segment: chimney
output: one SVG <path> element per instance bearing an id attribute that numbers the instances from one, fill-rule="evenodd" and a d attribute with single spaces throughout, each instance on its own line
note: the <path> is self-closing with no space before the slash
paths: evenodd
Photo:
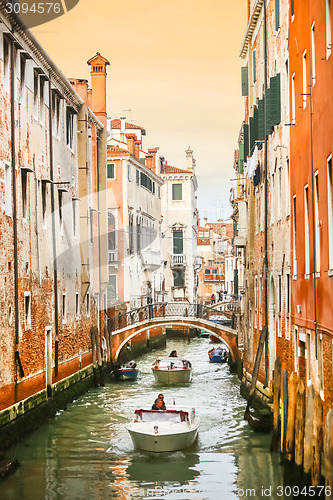
<path id="1" fill-rule="evenodd" d="M 208 226 L 207 225 L 208 218 L 206 217 L 202 218 L 204 219 L 204 227 Z"/>
<path id="2" fill-rule="evenodd" d="M 124 142 L 125 142 L 126 126 L 126 117 L 120 117 L 120 140 Z"/>
<path id="3" fill-rule="evenodd" d="M 148 153 L 153 156 L 152 161 L 152 163 L 151 170 L 155 172 L 156 174 L 156 156 L 158 149 L 159 148 L 150 148 L 152 149 L 148 149 Z"/>
<path id="4" fill-rule="evenodd" d="M 155 171 L 153 167 L 154 157 L 152 154 L 149 154 L 145 156 L 145 163 L 146 167 L 153 171 Z"/>
<path id="5" fill-rule="evenodd" d="M 75 90 L 79 95 L 86 105 L 88 105 L 88 81 L 84 79 L 68 79 Z"/>
<path id="6" fill-rule="evenodd" d="M 136 140 L 135 143 L 135 156 L 138 160 L 140 157 L 140 150 L 141 142 L 140 140 Z"/>
<path id="7" fill-rule="evenodd" d="M 127 143 L 128 147 L 128 150 L 131 155 L 135 156 L 135 141 L 137 140 L 137 136 L 134 134 L 126 134 Z"/>
<path id="8" fill-rule="evenodd" d="M 94 56 L 86 62 L 91 68 L 91 85 L 92 91 L 91 108 L 93 112 L 106 129 L 107 123 L 106 96 L 106 79 L 107 75 L 106 70 L 106 66 L 110 64 L 108 60 L 102 56 L 98 51 L 95 56 Z"/>
<path id="9" fill-rule="evenodd" d="M 193 170 L 194 166 L 193 161 L 193 150 L 190 149 L 190 145 L 186 151 L 185 150 L 187 161 L 187 169 L 189 170 Z"/>

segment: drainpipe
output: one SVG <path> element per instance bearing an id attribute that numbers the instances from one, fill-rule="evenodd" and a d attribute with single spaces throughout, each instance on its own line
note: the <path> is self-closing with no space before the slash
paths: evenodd
<path id="1" fill-rule="evenodd" d="M 266 0 L 263 1 L 264 10 L 264 25 L 263 29 L 264 47 L 264 107 L 263 105 L 264 112 L 264 135 L 265 139 L 264 146 L 264 177 L 265 195 L 264 199 L 265 207 L 265 214 L 264 223 L 265 227 L 264 232 L 265 236 L 264 271 L 264 289 L 265 311 L 265 323 L 264 328 L 266 329 L 265 344 L 265 386 L 268 386 L 268 187 L 267 156 L 268 143 L 267 138 L 267 122 L 266 124 L 267 116 L 266 96 L 267 86 L 267 25 L 266 4 Z"/>
<path id="2" fill-rule="evenodd" d="M 18 239 L 17 220 L 17 186 L 16 167 L 15 134 L 15 102 L 14 98 L 15 88 L 15 78 L 14 69 L 15 65 L 14 50 L 14 41 L 12 38 L 10 48 L 11 52 L 10 75 L 10 88 L 11 110 L 11 155 L 12 177 L 13 207 L 13 226 L 14 248 L 14 291 L 15 313 L 15 350 L 19 341 L 19 301 L 18 278 L 18 247 L 17 243 Z"/>
<path id="3" fill-rule="evenodd" d="M 54 181 L 53 172 L 53 139 L 52 132 L 53 134 L 52 125 L 52 96 L 51 79 L 51 75 L 49 75 L 49 135 L 50 167 L 51 193 L 51 209 L 52 231 L 53 260 L 54 270 L 54 309 L 55 331 L 55 362 L 54 375 L 57 376 L 58 374 L 58 341 L 57 339 L 59 331 L 58 318 L 58 297 L 57 274 L 57 260 L 56 237 L 55 218 L 54 205 L 55 207 L 54 198 L 54 193 L 55 187 L 53 181 Z"/>

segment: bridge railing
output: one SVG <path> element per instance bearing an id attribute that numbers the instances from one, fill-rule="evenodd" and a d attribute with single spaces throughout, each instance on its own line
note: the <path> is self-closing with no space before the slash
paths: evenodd
<path id="1" fill-rule="evenodd" d="M 189 304 L 170 302 L 171 303 L 163 302 L 159 303 L 154 303 L 133 309 L 123 314 L 117 315 L 108 319 L 108 331 L 112 332 L 146 321 L 157 318 L 177 317 L 182 318 L 187 317 L 204 319 L 213 323 L 223 326 L 233 327 L 234 321 L 234 314 L 229 314 L 233 311 L 232 307 L 226 311 L 220 311 L 210 307 L 205 306 L 201 304 Z"/>

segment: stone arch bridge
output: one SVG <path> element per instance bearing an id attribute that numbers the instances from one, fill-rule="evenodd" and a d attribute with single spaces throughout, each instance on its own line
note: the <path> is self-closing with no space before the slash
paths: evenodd
<path id="1" fill-rule="evenodd" d="M 108 319 L 108 346 L 111 358 L 113 363 L 117 363 L 120 353 L 134 337 L 152 328 L 180 325 L 194 328 L 203 329 L 216 336 L 228 346 L 230 352 L 231 362 L 236 363 L 238 354 L 237 349 L 237 332 L 233 327 L 233 315 L 237 310 L 238 304 L 230 301 L 218 310 L 200 304 L 166 303 L 151 304 L 138 308 Z"/>

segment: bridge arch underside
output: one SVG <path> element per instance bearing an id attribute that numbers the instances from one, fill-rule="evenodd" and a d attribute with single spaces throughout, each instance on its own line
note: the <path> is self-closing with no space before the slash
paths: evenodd
<path id="1" fill-rule="evenodd" d="M 206 320 L 195 318 L 178 319 L 176 318 L 157 318 L 149 321 L 140 323 L 136 325 L 126 327 L 113 333 L 112 336 L 112 357 L 114 362 L 117 362 L 121 351 L 131 339 L 144 332 L 152 328 L 171 326 L 183 326 L 201 329 L 203 329 L 217 337 L 228 346 L 230 353 L 231 360 L 234 364 L 237 360 L 238 355 L 237 348 L 237 333 L 233 329 L 215 324 Z"/>

